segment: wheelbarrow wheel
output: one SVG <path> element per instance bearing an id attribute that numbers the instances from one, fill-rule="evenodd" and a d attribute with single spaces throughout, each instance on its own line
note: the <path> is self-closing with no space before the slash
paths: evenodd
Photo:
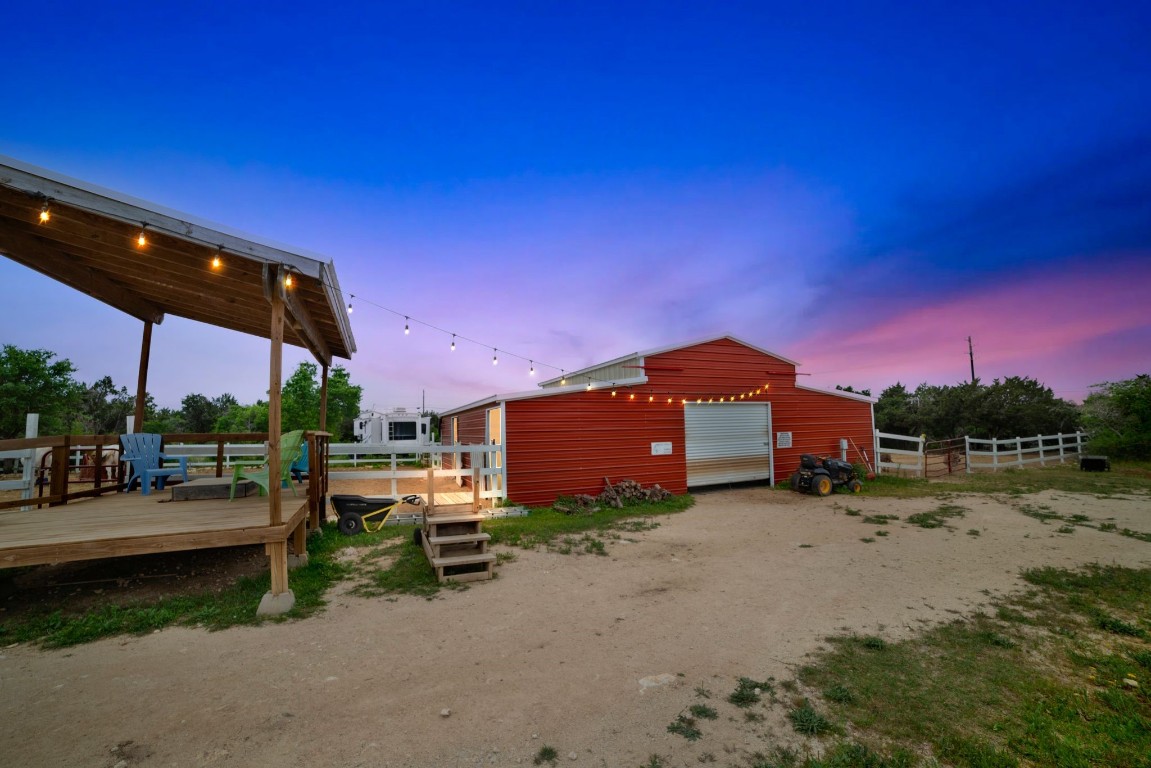
<path id="1" fill-rule="evenodd" d="M 364 529 L 364 523 L 361 515 L 350 513 L 341 516 L 338 523 L 338 527 L 341 533 L 351 536 L 361 533 Z"/>
<path id="2" fill-rule="evenodd" d="M 416 527 L 413 532 L 413 544 L 418 547 L 422 547 L 423 535 L 423 531 L 421 527 Z"/>
<path id="3" fill-rule="evenodd" d="M 800 489 L 800 473 L 797 471 L 790 476 L 790 486 L 792 491 L 798 492 Z"/>
<path id="4" fill-rule="evenodd" d="M 817 474 L 812 478 L 811 485 L 812 493 L 818 496 L 823 497 L 829 496 L 833 491 L 833 484 L 829 475 L 825 474 Z"/>
<path id="5" fill-rule="evenodd" d="M 862 490 L 862 483 L 857 479 L 852 479 L 848 484 L 848 488 L 851 493 L 860 493 Z"/>

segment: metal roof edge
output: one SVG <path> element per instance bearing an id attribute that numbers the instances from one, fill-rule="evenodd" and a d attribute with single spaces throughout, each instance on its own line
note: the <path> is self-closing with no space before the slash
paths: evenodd
<path id="1" fill-rule="evenodd" d="M 824 389 L 800 384 L 796 383 L 795 388 L 819 393 L 842 397 L 862 402 L 867 402 L 873 404 L 878 403 L 878 398 L 860 393 L 847 392 L 840 390 Z"/>
<path id="2" fill-rule="evenodd" d="M 303 274 L 318 279 L 327 258 L 315 253 L 258 237 L 123 193 L 33 165 L 5 155 L 0 155 L 0 182 L 31 194 L 39 194 L 65 205 L 73 204 L 110 217 L 139 222 L 171 236 L 205 245 L 221 245 L 237 255 L 274 263 L 283 263 L 297 269 Z"/>
<path id="3" fill-rule="evenodd" d="M 540 390 L 534 390 L 500 394 L 495 394 L 467 404 L 447 410 L 441 413 L 441 417 L 453 415 L 474 409 L 483 406 L 503 402 L 542 398 L 600 389 L 609 389 L 613 387 L 625 387 L 641 385 L 647 383 L 647 376 L 632 379 L 616 381 L 610 384 L 601 382 L 594 384 L 589 388 L 586 384 L 577 384 Z"/>

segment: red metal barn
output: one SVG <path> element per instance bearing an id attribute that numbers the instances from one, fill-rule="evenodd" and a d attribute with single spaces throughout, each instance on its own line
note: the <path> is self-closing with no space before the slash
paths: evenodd
<path id="1" fill-rule="evenodd" d="M 540 390 L 517 394 L 499 395 L 442 413 L 441 431 L 443 444 L 502 445 L 502 481 L 509 500 L 524 505 L 550 505 L 558 495 L 599 494 L 606 476 L 614 482 L 625 478 L 647 485 L 657 483 L 676 494 L 693 487 L 787 477 L 798 465 L 800 453 L 842 456 L 841 441 L 851 441 L 873 458 L 874 421 L 872 397 L 797 385 L 797 363 L 729 336 L 636 353 L 540 383 Z M 848 460 L 862 463 L 858 450 L 846 442 Z"/>

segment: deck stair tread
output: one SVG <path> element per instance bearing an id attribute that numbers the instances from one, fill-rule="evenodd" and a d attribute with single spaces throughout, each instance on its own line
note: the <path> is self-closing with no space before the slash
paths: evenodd
<path id="1" fill-rule="evenodd" d="M 433 546 L 439 546 L 453 544 L 473 543 L 490 541 L 491 537 L 489 533 L 477 533 L 453 535 L 433 535 L 428 537 L 429 543 Z"/>
<path id="2" fill-rule="evenodd" d="M 481 522 L 485 519 L 483 515 L 472 513 L 460 513 L 456 514 L 428 514 L 425 521 L 430 525 L 434 525 Z"/>
<path id="3" fill-rule="evenodd" d="M 432 558 L 432 565 L 436 568 L 477 563 L 487 563 L 496 561 L 496 555 L 493 553 L 474 553 L 461 555 L 443 556 Z"/>

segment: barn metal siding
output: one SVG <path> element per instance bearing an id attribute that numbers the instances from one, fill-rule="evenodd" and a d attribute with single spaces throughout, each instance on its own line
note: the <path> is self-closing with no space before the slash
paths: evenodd
<path id="1" fill-rule="evenodd" d="M 796 468 L 801 453 L 839 456 L 839 439 L 850 438 L 870 455 L 873 438 L 871 402 L 796 387 L 795 365 L 726 338 L 647 356 L 644 361 L 648 384 L 618 388 L 614 399 L 609 388 L 506 401 L 504 444 L 509 500 L 528 505 L 550 505 L 557 496 L 579 493 L 599 494 L 605 476 L 615 480 L 627 478 L 646 484 L 658 483 L 676 494 L 688 490 L 683 399 L 701 403 L 727 401 L 771 403 L 772 441 L 781 432 L 793 433 L 792 448 L 774 448 L 775 476 L 782 481 Z M 489 404 L 459 413 L 461 442 L 483 442 L 485 412 Z M 651 455 L 654 442 L 672 444 L 671 455 Z M 859 455 L 850 448 L 849 460 L 859 463 Z"/>
<path id="2" fill-rule="evenodd" d="M 584 493 L 595 495 L 602 491 L 604 476 L 616 481 L 627 478 L 648 485 L 657 483 L 674 493 L 686 493 L 683 421 L 682 406 L 650 401 L 643 386 L 620 390 L 614 399 L 607 389 L 506 403 L 506 467 L 509 499 L 519 504 L 544 505 L 552 503 L 557 496 Z M 652 442 L 672 443 L 671 455 L 652 456 Z"/>

